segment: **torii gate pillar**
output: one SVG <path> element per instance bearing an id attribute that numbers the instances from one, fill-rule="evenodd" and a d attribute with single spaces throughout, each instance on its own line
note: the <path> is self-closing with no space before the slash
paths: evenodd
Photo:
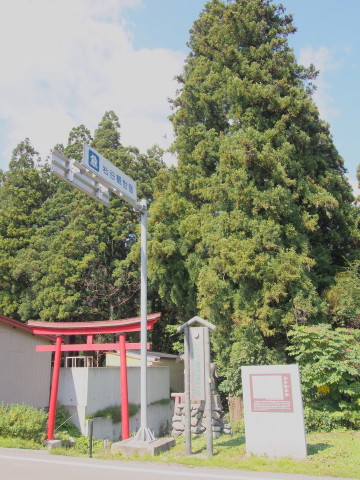
<path id="1" fill-rule="evenodd" d="M 47 430 L 47 440 L 54 440 L 54 431 L 56 414 L 57 400 L 58 392 L 59 378 L 61 358 L 61 352 L 62 336 L 56 336 L 55 352 L 54 363 L 52 380 L 49 407 L 48 421 Z"/>

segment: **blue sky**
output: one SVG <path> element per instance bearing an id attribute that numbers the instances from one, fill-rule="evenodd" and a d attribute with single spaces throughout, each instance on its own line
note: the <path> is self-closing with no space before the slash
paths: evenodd
<path id="1" fill-rule="evenodd" d="M 170 113 L 167 97 L 173 97 L 177 86 L 173 76 L 180 73 L 187 51 L 188 30 L 201 11 L 206 0 L 0 0 L 0 55 L 2 67 L 0 79 L 0 168 L 6 169 L 13 149 L 26 136 L 44 157 L 57 142 L 66 143 L 68 133 L 72 127 L 83 123 L 93 132 L 105 111 L 112 108 L 120 118 L 123 145 L 137 145 L 143 152 L 155 142 L 167 149 L 172 137 L 172 127 L 167 118 Z M 345 162 L 352 184 L 356 185 L 356 168 L 359 163 L 359 127 L 360 95 L 358 86 L 360 74 L 360 41 L 358 33 L 358 20 L 360 16 L 360 1 L 354 0 L 282 0 L 287 12 L 294 14 L 294 23 L 299 31 L 289 39 L 299 62 L 307 66 L 311 61 L 320 70 L 314 99 L 318 106 L 322 117 L 329 122 L 334 141 Z"/>

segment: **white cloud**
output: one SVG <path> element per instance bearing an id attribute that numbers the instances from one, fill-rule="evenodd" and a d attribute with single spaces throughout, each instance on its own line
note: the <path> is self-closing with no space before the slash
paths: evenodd
<path id="1" fill-rule="evenodd" d="M 3 151 L 1 156 L 8 161 L 12 150 L 22 138 L 29 137 L 34 146 L 42 155 L 46 155 L 54 144 L 61 142 L 66 143 L 68 134 L 71 128 L 83 123 L 93 132 L 106 110 L 114 110 L 120 118 L 123 145 L 136 145 L 143 151 L 156 143 L 164 145 L 163 136 L 171 137 L 172 129 L 167 117 L 171 112 L 166 98 L 174 96 L 176 87 L 173 77 L 181 71 L 184 58 L 182 53 L 164 49 L 149 49 L 135 50 L 121 13 L 124 7 L 141 8 L 141 0 L 22 0 L 10 1 L 0 0 L 0 55 L 2 70 L 0 77 L 0 122 L 6 125 L 7 136 L 2 141 Z"/>
<path id="2" fill-rule="evenodd" d="M 319 110 L 321 117 L 329 121 L 332 118 L 336 117 L 341 113 L 339 109 L 333 107 L 334 98 L 328 92 L 331 86 L 325 81 L 326 73 L 332 70 L 335 70 L 341 67 L 341 61 L 336 58 L 336 56 L 339 52 L 332 51 L 324 46 L 315 49 L 311 46 L 307 46 L 300 51 L 299 63 L 305 66 L 308 66 L 312 63 L 319 72 L 319 74 L 315 82 L 317 89 L 313 96 L 315 102 Z"/>

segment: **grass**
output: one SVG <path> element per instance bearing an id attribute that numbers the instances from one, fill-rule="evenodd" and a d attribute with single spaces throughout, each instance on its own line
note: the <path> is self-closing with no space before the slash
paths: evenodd
<path id="1" fill-rule="evenodd" d="M 170 450 L 155 457 L 148 456 L 135 459 L 138 460 L 142 458 L 147 461 L 180 464 L 192 466 L 202 466 L 219 467 L 243 470 L 311 475 L 316 476 L 352 478 L 360 478 L 360 431 L 334 431 L 330 432 L 307 433 L 308 457 L 304 460 L 295 460 L 288 458 L 275 459 L 255 457 L 246 457 L 245 440 L 244 435 L 238 434 L 231 436 L 222 435 L 219 439 L 214 439 L 214 454 L 212 458 L 206 458 L 206 438 L 201 436 L 192 439 L 192 456 L 186 456 L 184 438 L 180 437 L 176 439 L 177 445 Z M 77 456 L 88 456 L 88 439 L 76 439 L 78 445 L 68 449 L 63 448 L 50 451 L 54 454 Z M 4 439 L 0 438 L 0 447 L 33 448 L 42 448 L 41 445 L 17 439 Z M 93 458 L 122 459 L 120 454 L 114 456 L 109 453 L 105 455 L 102 441 L 95 441 L 93 448 Z"/>
<path id="2" fill-rule="evenodd" d="M 17 438 L 1 437 L 0 435 L 0 448 L 12 448 L 29 449 L 34 450 L 45 449 L 46 447 L 40 443 L 37 442 L 33 440 L 29 440 Z"/>
<path id="3" fill-rule="evenodd" d="M 321 433 L 311 433 L 307 435 L 308 457 L 304 460 L 295 460 L 288 458 L 274 459 L 251 456 L 246 457 L 245 437 L 240 435 L 224 436 L 214 440 L 214 455 L 211 459 L 206 458 L 206 438 L 202 437 L 197 438 L 192 441 L 192 456 L 185 456 L 185 446 L 183 438 L 177 440 L 177 446 L 157 457 L 146 458 L 151 461 L 161 461 L 196 466 L 210 466 L 244 470 L 326 476 L 356 478 L 360 478 L 360 431 L 335 431 Z"/>

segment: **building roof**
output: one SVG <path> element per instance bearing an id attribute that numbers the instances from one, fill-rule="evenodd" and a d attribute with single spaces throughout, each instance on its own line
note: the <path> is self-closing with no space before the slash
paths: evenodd
<path id="1" fill-rule="evenodd" d="M 5 316 L 1 314 L 0 315 L 0 323 L 2 323 L 10 326 L 16 329 L 18 329 L 26 332 L 32 335 L 33 335 L 33 331 L 32 330 L 29 326 L 24 323 Z M 50 334 L 48 335 L 41 335 L 45 338 L 50 341 L 55 341 L 55 338 Z"/>

